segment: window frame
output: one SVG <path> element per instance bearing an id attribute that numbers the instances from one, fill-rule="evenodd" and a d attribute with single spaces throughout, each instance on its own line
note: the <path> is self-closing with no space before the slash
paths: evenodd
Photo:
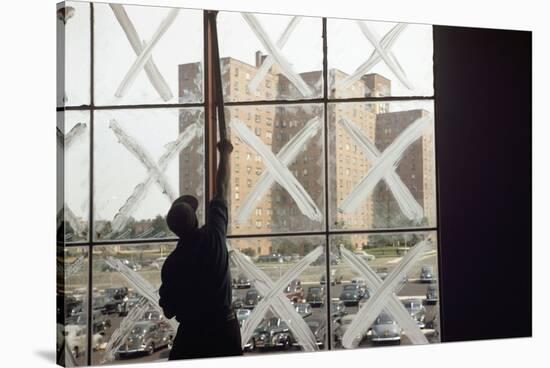
<path id="1" fill-rule="evenodd" d="M 67 105 L 57 106 L 55 111 L 63 113 L 67 111 L 89 111 L 89 192 L 88 215 L 88 240 L 67 242 L 62 238 L 57 238 L 57 247 L 82 247 L 88 250 L 87 338 L 86 355 L 88 365 L 92 364 L 93 271 L 94 247 L 129 245 L 170 243 L 177 242 L 177 237 L 152 239 L 96 240 L 94 234 L 94 111 L 99 110 L 162 109 L 175 108 L 202 108 L 204 112 L 204 141 L 205 147 L 204 172 L 205 206 L 213 198 L 215 191 L 217 125 L 216 114 L 216 93 L 218 87 L 215 80 L 215 63 L 220 61 L 214 59 L 214 47 L 211 23 L 213 11 L 203 9 L 203 102 L 188 103 L 116 105 L 95 105 L 94 98 L 94 3 L 90 1 L 90 105 Z M 300 237 L 309 235 L 324 236 L 325 242 L 325 273 L 331 275 L 330 252 L 330 237 L 335 235 L 434 232 L 437 234 L 437 248 L 439 255 L 441 250 L 440 237 L 438 162 L 435 147 L 433 152 L 434 164 L 434 198 L 436 222 L 434 226 L 411 228 L 372 229 L 360 230 L 330 229 L 329 176 L 329 132 L 328 105 L 335 104 L 376 102 L 431 101 L 436 104 L 435 74 L 437 51 L 433 46 L 434 60 L 433 64 L 434 94 L 430 96 L 394 96 L 339 98 L 331 97 L 328 90 L 329 80 L 328 62 L 327 17 L 319 17 L 322 21 L 322 39 L 323 74 L 322 97 L 307 99 L 235 101 L 223 103 L 226 107 L 235 106 L 259 106 L 278 105 L 285 106 L 322 104 L 324 119 L 323 143 L 324 147 L 324 182 L 325 194 L 324 201 L 325 211 L 324 229 L 317 231 L 270 233 L 228 234 L 227 239 L 252 238 Z M 329 303 L 326 309 L 327 331 L 326 350 L 332 350 L 331 312 Z M 325 287 L 326 300 L 331 300 L 331 287 Z M 285 122 L 275 119 L 274 126 L 285 126 Z M 441 259 L 438 255 L 438 272 L 441 273 Z M 437 128 L 436 117 L 434 112 L 434 132 Z M 265 225 L 269 228 L 272 219 L 267 219 Z M 336 185 L 342 186 L 342 179 L 336 180 Z M 436 29 L 431 24 L 432 39 Z M 65 163 L 58 156 L 58 165 Z M 438 283 L 439 295 L 442 296 L 440 283 Z M 344 146 L 337 146 L 334 150 L 342 150 Z M 273 213 L 271 207 L 266 210 L 269 214 Z M 442 313 L 440 302 L 439 311 L 440 317 Z M 439 322 L 443 326 L 443 318 Z"/>

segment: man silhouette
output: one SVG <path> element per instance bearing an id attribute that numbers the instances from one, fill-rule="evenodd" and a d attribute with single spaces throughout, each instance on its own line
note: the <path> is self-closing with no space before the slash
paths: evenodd
<path id="1" fill-rule="evenodd" d="M 167 258 L 162 268 L 159 304 L 167 318 L 175 318 L 180 323 L 169 358 L 170 360 L 181 359 L 242 355 L 240 328 L 234 311 L 231 305 L 231 278 L 229 266 L 229 258 L 226 246 L 226 235 L 228 220 L 227 197 L 229 182 L 229 156 L 234 148 L 229 140 L 223 139 L 217 145 L 220 157 L 216 181 L 216 192 L 208 207 L 205 225 L 199 228 L 196 213 L 198 202 L 194 196 L 185 195 L 175 200 L 167 215 L 166 220 L 169 227 L 179 238 L 176 248 Z"/>

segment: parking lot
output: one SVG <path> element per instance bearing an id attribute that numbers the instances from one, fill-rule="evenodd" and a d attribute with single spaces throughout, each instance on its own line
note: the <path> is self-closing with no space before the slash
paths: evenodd
<path id="1" fill-rule="evenodd" d="M 424 313 L 424 324 L 422 331 L 429 342 L 439 342 L 438 322 L 439 303 L 429 304 L 425 302 L 428 285 L 437 285 L 437 254 L 433 251 L 427 253 L 411 268 L 397 293 L 400 299 L 416 299 L 422 301 Z M 317 319 L 327 320 L 328 292 L 332 301 L 337 301 L 341 295 L 344 287 L 353 283 L 361 282 L 361 277 L 357 274 L 343 261 L 339 261 L 329 267 L 332 271 L 334 284 L 327 290 L 327 285 L 321 285 L 321 276 L 325 274 L 326 268 L 324 263 L 310 265 L 299 277 L 304 299 L 307 297 L 309 288 L 325 286 L 325 301 L 322 306 L 311 307 L 311 314 L 304 317 L 305 322 Z M 100 296 L 104 294 L 106 289 L 127 287 L 129 296 L 140 294 L 118 272 L 97 267 L 94 271 L 94 294 Z M 115 311 L 111 311 L 100 318 L 109 321 L 109 325 L 102 330 L 102 336 L 94 336 L 102 341 L 94 346 L 92 356 L 92 365 L 105 364 L 106 353 L 104 349 L 116 330 L 125 318 Z M 162 347 L 151 354 L 143 353 L 124 356 L 108 362 L 112 364 L 132 362 L 143 362 L 167 359 L 169 352 L 169 347 Z M 275 281 L 283 275 L 294 266 L 297 260 L 289 262 L 255 262 L 257 267 Z M 145 263 L 136 272 L 155 287 L 160 286 L 160 272 L 159 265 L 151 262 Z M 369 266 L 377 272 L 382 272 L 390 273 L 400 261 L 401 257 L 379 257 L 368 262 Z M 431 267 L 434 271 L 432 283 L 421 282 L 420 277 L 421 269 L 426 266 Z M 234 288 L 234 298 L 244 300 L 248 291 L 253 289 L 253 281 L 251 288 Z M 391 343 L 373 344 L 369 331 L 359 344 L 360 347 L 387 345 Z M 334 334 L 339 322 L 332 320 L 331 328 L 333 335 L 331 339 L 332 347 L 337 349 L 341 347 Z M 352 316 L 359 312 L 359 305 L 347 304 L 345 308 L 345 315 Z M 243 273 L 238 268 L 231 268 L 233 279 L 237 278 Z M 399 344 L 411 344 L 406 335 L 402 333 Z M 84 353 L 77 358 L 77 364 L 86 364 Z M 260 348 L 252 351 L 246 350 L 245 354 L 260 354 Z M 77 293 L 80 285 L 75 282 L 73 291 Z M 299 346 L 295 346 L 288 349 L 295 351 L 301 350 Z M 322 348 L 326 348 L 328 342 L 324 341 Z M 262 349 L 262 351 L 275 351 L 272 349 Z M 194 296 L 189 295 L 191 301 Z"/>

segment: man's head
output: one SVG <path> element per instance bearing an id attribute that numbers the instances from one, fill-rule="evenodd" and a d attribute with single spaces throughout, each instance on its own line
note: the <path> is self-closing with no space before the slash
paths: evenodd
<path id="1" fill-rule="evenodd" d="M 198 200 L 193 196 L 187 194 L 176 199 L 171 206 L 170 210 L 168 212 L 166 219 L 167 224 L 171 231 L 175 233 L 180 238 L 186 234 L 189 233 L 198 227 L 198 222 L 196 214 L 196 211 L 198 207 Z"/>

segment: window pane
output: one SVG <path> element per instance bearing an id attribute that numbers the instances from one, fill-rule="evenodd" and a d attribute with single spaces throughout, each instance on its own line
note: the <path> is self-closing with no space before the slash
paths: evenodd
<path id="1" fill-rule="evenodd" d="M 68 366 L 84 366 L 87 362 L 88 328 L 88 247 L 75 247 L 65 248 L 58 245 L 57 250 L 57 299 L 57 363 Z M 94 349 L 103 343 L 99 328 L 94 328 L 92 339 Z M 94 327 L 101 325 L 103 320 L 100 316 L 94 316 Z"/>
<path id="2" fill-rule="evenodd" d="M 118 239 L 157 238 L 173 236 L 165 224 L 165 216 L 173 200 L 184 194 L 194 195 L 199 201 L 198 217 L 200 222 L 203 218 L 204 176 L 203 109 L 135 109 L 131 110 L 98 110 L 95 115 L 95 191 L 95 235 L 97 239 Z"/>
<path id="3" fill-rule="evenodd" d="M 279 105 L 240 107 L 229 107 L 228 111 L 230 136 L 235 148 L 231 156 L 231 179 L 230 212 L 231 219 L 230 233 L 235 234 L 243 234 L 312 231 L 321 231 L 324 227 L 324 174 L 323 109 L 321 104 L 309 105 Z"/>
<path id="4" fill-rule="evenodd" d="M 170 103 L 186 103 L 201 102 L 203 98 L 203 79 L 202 70 L 203 48 L 203 11 L 161 7 L 103 4 L 94 4 L 95 36 L 94 64 L 95 68 L 95 101 L 97 105 L 147 104 Z"/>
<path id="5" fill-rule="evenodd" d="M 338 263 L 332 266 L 331 295 L 335 299 L 331 305 L 333 346 L 337 349 L 342 348 L 369 347 L 393 344 L 420 344 L 440 342 L 439 319 L 437 245 L 435 231 L 426 233 L 409 233 L 333 235 L 330 240 L 331 251 Z"/>
<path id="6" fill-rule="evenodd" d="M 277 349 L 313 351 L 326 348 L 327 341 L 326 300 L 324 280 L 326 266 L 325 259 L 325 243 L 323 235 L 312 237 L 291 237 L 231 239 L 230 244 L 234 250 L 231 254 L 231 272 L 233 279 L 233 306 L 237 310 L 245 352 L 269 352 Z M 269 295 L 274 288 L 279 288 L 277 295 Z"/>
<path id="7" fill-rule="evenodd" d="M 329 104 L 330 146 L 330 170 L 329 175 L 330 187 L 331 229 L 357 229 L 419 227 L 435 226 L 435 177 L 433 127 L 433 101 L 416 101 L 411 102 L 357 103 Z"/>
<path id="8" fill-rule="evenodd" d="M 63 234 L 63 239 L 58 239 L 67 242 L 83 241 L 88 239 L 89 198 L 89 153 L 90 149 L 89 142 L 90 132 L 89 111 L 66 111 L 57 113 L 58 122 L 57 141 L 57 147 L 59 155 L 58 172 L 62 177 L 57 178 L 64 183 L 58 185 L 58 208 L 63 209 L 64 229 L 59 234 Z M 61 224 L 61 211 L 58 215 L 58 229 Z"/>
<path id="9" fill-rule="evenodd" d="M 329 94 L 333 98 L 400 96 L 433 96 L 433 49 L 432 26 L 428 25 L 336 19 L 328 19 L 327 27 L 328 39 Z"/>
<path id="10" fill-rule="evenodd" d="M 225 99 L 229 101 L 273 100 L 287 100 L 317 98 L 322 96 L 322 67 L 323 63 L 322 46 L 322 18 L 229 12 L 220 12 L 218 16 L 218 30 Z"/>
<path id="11" fill-rule="evenodd" d="M 90 104 L 90 3 L 67 1 L 57 4 L 57 57 L 58 61 L 57 66 L 57 106 L 76 106 Z"/>
<path id="12" fill-rule="evenodd" d="M 117 362 L 125 363 L 167 359 L 173 337 L 177 328 L 177 322 L 165 318 L 158 304 L 158 295 L 157 291 L 161 284 L 160 271 L 166 258 L 175 247 L 173 243 L 165 244 L 147 244 L 135 246 L 121 245 L 98 247 L 94 248 L 93 264 L 94 312 L 103 315 L 105 319 L 110 321 L 109 326 L 104 332 L 104 346 L 92 353 L 92 365 L 105 364 L 111 364 Z M 136 329 L 156 325 L 161 328 L 162 334 L 151 336 L 147 333 L 142 335 L 131 331 Z M 150 351 L 152 341 L 155 351 Z"/>

